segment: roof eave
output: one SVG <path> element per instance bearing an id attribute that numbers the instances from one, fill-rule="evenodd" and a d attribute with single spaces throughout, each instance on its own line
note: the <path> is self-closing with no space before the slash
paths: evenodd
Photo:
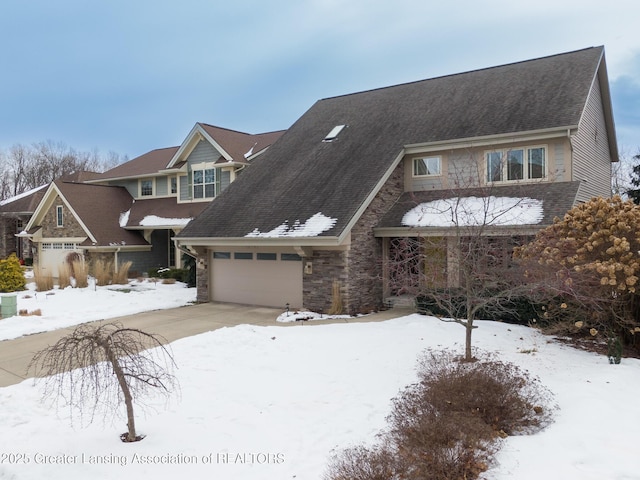
<path id="1" fill-rule="evenodd" d="M 151 245 L 92 245 L 90 246 L 82 246 L 81 248 L 85 249 L 89 251 L 98 252 L 120 252 L 125 251 L 129 252 L 142 251 L 147 251 L 151 250 Z"/>
<path id="2" fill-rule="evenodd" d="M 136 231 L 165 229 L 178 230 L 185 228 L 186 224 L 157 224 L 159 225 L 153 224 L 155 225 L 135 225 L 122 227 L 126 230 Z"/>
<path id="3" fill-rule="evenodd" d="M 145 173 L 133 175 L 117 177 L 103 178 L 85 181 L 84 183 L 89 184 L 103 184 L 106 182 L 118 181 L 129 180 L 137 180 L 141 178 L 153 178 L 158 176 L 158 170 L 153 172 Z"/>
<path id="4" fill-rule="evenodd" d="M 568 125 L 542 129 L 482 136 L 452 139 L 415 144 L 405 145 L 405 154 L 420 153 L 448 149 L 471 148 L 486 146 L 493 146 L 524 141 L 540 140 L 563 137 L 576 131 L 579 125 Z"/>
<path id="5" fill-rule="evenodd" d="M 419 237 L 458 236 L 456 235 L 467 236 L 465 232 L 472 233 L 474 227 L 463 227 L 463 232 L 461 233 L 454 227 L 416 227 L 402 226 L 400 227 L 377 227 L 373 229 L 374 237 Z M 500 236 L 521 235 L 534 235 L 539 231 L 547 227 L 547 224 L 538 224 L 534 225 L 517 225 L 497 227 L 482 226 L 483 231 L 482 236 Z"/>
<path id="6" fill-rule="evenodd" d="M 210 247 L 223 246 L 227 247 L 236 246 L 265 246 L 269 247 L 282 246 L 326 247 L 333 247 L 341 245 L 340 238 L 335 236 L 317 236 L 315 237 L 229 237 L 225 238 L 217 237 L 175 237 L 178 246 Z"/>

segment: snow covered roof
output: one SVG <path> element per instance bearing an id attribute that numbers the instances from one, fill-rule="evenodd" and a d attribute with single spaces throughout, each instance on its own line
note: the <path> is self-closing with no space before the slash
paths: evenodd
<path id="1" fill-rule="evenodd" d="M 317 213 L 303 222 L 296 221 L 290 226 L 287 221 L 267 232 L 261 232 L 257 227 L 244 237 L 268 237 L 272 238 L 293 237 L 314 237 L 320 235 L 321 233 L 330 229 L 335 225 L 337 219 L 328 217 L 321 213 Z"/>
<path id="2" fill-rule="evenodd" d="M 43 196 L 49 184 L 43 185 L 4 200 L 0 202 L 0 214 L 29 214 L 34 212 Z"/>
<path id="3" fill-rule="evenodd" d="M 130 209 L 122 214 L 120 218 L 120 226 L 124 228 L 133 229 L 139 229 L 151 227 L 184 227 L 192 219 L 198 215 L 206 206 L 208 202 L 184 203 L 176 203 L 175 198 L 170 197 L 153 199 L 137 200 L 130 205 Z"/>
<path id="4" fill-rule="evenodd" d="M 392 235 L 396 229 L 418 229 L 426 232 L 431 229 L 445 229 L 457 226 L 486 226 L 500 228 L 532 226 L 537 229 L 552 224 L 555 217 L 561 217 L 575 204 L 580 182 L 553 182 L 529 184 L 505 185 L 481 188 L 440 191 L 406 192 L 381 220 L 375 229 L 378 236 Z"/>
<path id="5" fill-rule="evenodd" d="M 492 195 L 485 197 L 455 197 L 431 201 L 420 204 L 408 211 L 403 217 L 401 222 L 403 226 L 422 227 L 430 227 L 480 226 L 485 225 L 495 226 L 534 225 L 540 223 L 543 217 L 543 200 L 529 198 L 497 197 Z"/>

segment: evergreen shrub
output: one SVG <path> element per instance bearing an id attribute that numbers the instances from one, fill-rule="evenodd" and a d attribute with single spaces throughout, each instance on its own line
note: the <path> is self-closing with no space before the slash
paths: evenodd
<path id="1" fill-rule="evenodd" d="M 25 289 L 26 281 L 24 275 L 23 270 L 17 257 L 15 254 L 11 254 L 7 259 L 0 260 L 0 292 L 6 293 L 20 291 Z"/>

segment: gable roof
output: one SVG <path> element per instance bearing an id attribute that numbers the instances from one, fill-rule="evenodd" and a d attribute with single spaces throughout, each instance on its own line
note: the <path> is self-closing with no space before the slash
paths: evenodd
<path id="1" fill-rule="evenodd" d="M 47 185 L 40 186 L 10 198 L 4 200 L 0 202 L 0 215 L 28 215 L 34 212 L 45 193 Z"/>
<path id="2" fill-rule="evenodd" d="M 202 127 L 229 155 L 235 162 L 244 162 L 252 156 L 266 149 L 282 135 L 285 131 L 278 131 L 259 134 L 248 134 L 218 127 L 206 124 L 200 123 Z"/>
<path id="3" fill-rule="evenodd" d="M 153 150 L 109 170 L 88 181 L 90 183 L 100 181 L 157 175 L 159 171 L 165 169 L 179 147 L 168 147 Z"/>
<path id="4" fill-rule="evenodd" d="M 180 168 L 200 141 L 208 142 L 220 153 L 220 157 L 213 159 L 214 162 L 226 162 L 244 164 L 265 150 L 282 135 L 284 131 L 279 131 L 260 134 L 250 134 L 201 123 L 196 123 L 168 164 L 166 168 Z"/>
<path id="5" fill-rule="evenodd" d="M 405 147 L 433 142 L 463 141 L 493 136 L 577 128 L 579 121 L 604 53 L 602 46 L 533 60 L 321 100 L 314 105 L 249 169 L 179 234 L 181 239 L 217 238 L 224 239 L 244 237 L 255 229 L 265 233 L 283 224 L 294 225 L 296 221 L 303 222 L 320 213 L 336 222 L 316 237 L 342 241 L 351 226 L 402 158 Z M 333 141 L 322 141 L 338 125 L 346 125 Z"/>
<path id="6" fill-rule="evenodd" d="M 56 180 L 49 187 L 27 227 L 31 231 L 39 224 L 57 196 L 61 198 L 85 231 L 87 238 L 81 245 L 90 247 L 129 246 L 145 246 L 149 245 L 139 233 L 122 229 L 119 224 L 120 215 L 128 210 L 131 206 L 133 199 L 124 187 L 94 185 Z"/>
<path id="7" fill-rule="evenodd" d="M 402 230 L 405 236 L 409 230 L 424 235 L 440 235 L 448 228 L 436 224 L 419 227 L 404 225 L 403 220 L 404 216 L 418 205 L 450 199 L 501 197 L 519 200 L 512 209 L 530 208 L 529 199 L 537 200 L 543 209 L 537 221 L 532 223 L 526 222 L 509 224 L 493 227 L 488 221 L 483 227 L 493 228 L 511 231 L 534 226 L 536 230 L 552 224 L 556 217 L 561 217 L 574 206 L 580 186 L 579 180 L 571 182 L 543 182 L 531 184 L 514 184 L 494 186 L 487 188 L 471 188 L 452 190 L 433 190 L 413 192 L 405 192 L 383 217 L 375 229 L 376 236 L 396 236 Z M 460 219 L 466 212 L 460 209 L 459 214 Z M 510 216 L 507 209 L 504 216 Z M 525 214 L 522 218 L 529 218 Z"/>

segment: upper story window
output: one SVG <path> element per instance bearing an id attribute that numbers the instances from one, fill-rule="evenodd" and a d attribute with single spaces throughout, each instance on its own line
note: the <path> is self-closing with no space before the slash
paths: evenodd
<path id="1" fill-rule="evenodd" d="M 178 188 L 177 177 L 171 177 L 170 180 L 170 190 L 171 194 L 176 194 L 178 190 Z"/>
<path id="2" fill-rule="evenodd" d="M 63 207 L 64 206 L 60 205 L 56 207 L 56 223 L 57 227 L 62 227 L 64 226 L 64 222 Z"/>
<path id="3" fill-rule="evenodd" d="M 193 170 L 193 199 L 211 198 L 215 197 L 215 190 L 216 176 L 214 167 L 209 169 Z"/>
<path id="4" fill-rule="evenodd" d="M 437 156 L 432 156 L 434 157 L 416 158 L 413 161 L 413 176 L 437 176 L 441 175 L 441 157 Z"/>
<path id="5" fill-rule="evenodd" d="M 518 181 L 541 179 L 546 178 L 546 147 L 538 146 L 536 147 L 526 147 L 500 151 L 494 151 L 486 152 L 486 179 L 488 183 L 493 182 Z"/>
<path id="6" fill-rule="evenodd" d="M 153 180 L 151 179 L 143 179 L 145 180 L 140 180 L 140 196 L 151 196 L 154 194 L 153 189 Z"/>

